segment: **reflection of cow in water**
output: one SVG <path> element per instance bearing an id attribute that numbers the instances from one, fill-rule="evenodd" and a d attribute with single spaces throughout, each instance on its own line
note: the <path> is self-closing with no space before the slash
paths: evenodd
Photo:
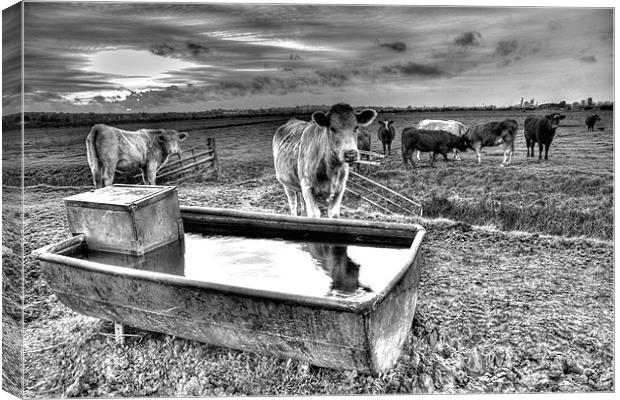
<path id="1" fill-rule="evenodd" d="M 377 115 L 376 111 L 367 109 L 355 114 L 350 104 L 335 104 L 327 114 L 317 110 L 312 116 L 312 123 L 293 119 L 278 128 L 273 138 L 273 154 L 277 180 L 283 185 L 289 204 L 291 215 L 297 215 L 297 205 L 299 193 L 303 198 L 307 215 L 311 217 L 321 217 L 321 212 L 316 202 L 317 197 L 327 197 L 327 214 L 329 218 L 338 218 L 340 214 L 340 207 L 349 173 L 349 163 L 359 160 L 357 141 L 358 126 L 368 126 Z"/>
<path id="2" fill-rule="evenodd" d="M 347 253 L 347 246 L 330 244 L 308 242 L 307 249 L 312 257 L 332 278 L 331 290 L 349 294 L 354 293 L 360 288 L 366 291 L 370 291 L 370 289 L 360 284 L 359 279 L 359 271 L 360 265 L 351 259 Z"/>

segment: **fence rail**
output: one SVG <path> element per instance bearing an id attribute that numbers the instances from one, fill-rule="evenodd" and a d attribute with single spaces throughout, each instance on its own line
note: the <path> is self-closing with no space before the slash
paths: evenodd
<path id="1" fill-rule="evenodd" d="M 350 170 L 348 184 L 353 187 L 345 189 L 355 196 L 382 210 L 391 214 L 399 214 L 421 216 L 423 209 L 422 205 L 399 193 L 365 176 Z"/>

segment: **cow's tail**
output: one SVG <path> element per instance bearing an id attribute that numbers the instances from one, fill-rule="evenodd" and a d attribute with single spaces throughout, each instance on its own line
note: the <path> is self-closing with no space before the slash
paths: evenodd
<path id="1" fill-rule="evenodd" d="M 87 160 L 92 174 L 93 184 L 97 189 L 100 185 L 102 171 L 101 170 L 101 164 L 98 157 L 95 144 L 95 141 L 100 129 L 100 125 L 94 125 L 91 129 L 86 139 Z"/>

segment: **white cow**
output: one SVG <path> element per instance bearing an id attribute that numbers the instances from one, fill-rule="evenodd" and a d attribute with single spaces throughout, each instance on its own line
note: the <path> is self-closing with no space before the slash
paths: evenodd
<path id="1" fill-rule="evenodd" d="M 115 171 L 130 171 L 141 168 L 144 184 L 156 185 L 156 172 L 167 160 L 170 154 L 179 153 L 179 142 L 186 140 L 189 134 L 185 132 L 178 132 L 174 130 L 154 129 L 140 129 L 136 131 L 128 131 L 102 124 L 95 124 L 86 138 L 87 159 L 91 170 L 94 184 L 96 188 L 113 184 Z"/>

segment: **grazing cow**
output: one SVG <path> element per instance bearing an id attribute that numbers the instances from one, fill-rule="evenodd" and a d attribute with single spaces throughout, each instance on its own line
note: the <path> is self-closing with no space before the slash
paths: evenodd
<path id="1" fill-rule="evenodd" d="M 179 153 L 179 142 L 186 140 L 189 134 L 185 132 L 178 132 L 174 130 L 154 129 L 141 129 L 137 131 L 128 131 L 101 124 L 96 124 L 91 129 L 86 139 L 87 157 L 95 187 L 109 186 L 113 183 L 115 171 L 132 171 L 136 169 L 141 169 L 144 184 L 156 185 L 156 172 L 167 160 L 170 154 Z"/>
<path id="2" fill-rule="evenodd" d="M 548 160 L 548 154 L 549 148 L 552 142 L 557 128 L 561 120 L 565 118 L 565 115 L 561 115 L 556 113 L 543 116 L 531 116 L 527 118 L 524 123 L 524 133 L 527 149 L 527 157 L 534 157 L 534 144 L 538 142 L 539 152 L 539 160 L 542 159 L 543 144 L 545 148 L 545 160 Z"/>
<path id="3" fill-rule="evenodd" d="M 360 288 L 369 292 L 370 289 L 360 284 L 359 279 L 359 271 L 360 265 L 350 258 L 347 253 L 347 246 L 340 245 L 309 242 L 307 245 L 307 249 L 313 259 L 332 279 L 330 290 L 345 293 L 354 293 Z"/>
<path id="4" fill-rule="evenodd" d="M 283 186 L 288 200 L 291 214 L 297 215 L 298 196 L 300 192 L 304 201 L 307 215 L 311 217 L 320 217 L 321 213 L 317 203 L 317 197 L 327 197 L 327 215 L 330 219 L 339 217 L 341 203 L 349 173 L 349 163 L 357 161 L 359 157 L 357 146 L 358 126 L 368 126 L 376 118 L 377 112 L 368 108 L 356 114 L 349 104 L 336 104 L 326 113 L 317 110 L 312 116 L 312 121 L 308 122 L 292 119 L 277 129 L 273 139 L 273 154 L 276 177 Z"/>
<path id="5" fill-rule="evenodd" d="M 435 130 L 419 129 L 410 127 L 403 129 L 401 136 L 401 145 L 403 161 L 406 167 L 409 160 L 414 167 L 414 162 L 412 158 L 413 149 L 424 152 L 432 152 L 432 157 L 430 162 L 431 168 L 438 153 L 442 154 L 445 160 L 448 161 L 447 154 L 455 148 L 465 152 L 467 148 L 467 143 L 464 137 L 458 137 L 446 131 L 440 130 Z"/>
<path id="6" fill-rule="evenodd" d="M 480 152 L 482 147 L 496 146 L 501 145 L 504 153 L 503 162 L 502 160 L 501 167 L 511 162 L 514 150 L 514 142 L 516 134 L 518 130 L 518 122 L 512 119 L 506 119 L 498 122 L 480 122 L 473 125 L 468 128 L 464 136 L 467 142 L 468 147 L 472 148 L 476 153 L 477 159 L 477 163 L 481 163 L 481 157 Z"/>
<path id="7" fill-rule="evenodd" d="M 594 129 L 596 122 L 601 120 L 599 114 L 595 114 L 587 117 L 586 120 L 587 131 L 594 131 Z"/>
<path id="8" fill-rule="evenodd" d="M 454 135 L 459 137 L 464 135 L 468 127 L 457 121 L 451 120 L 443 121 L 445 120 L 434 120 L 426 119 L 418 123 L 417 129 L 436 130 L 441 130 L 446 131 Z M 453 149 L 454 159 L 461 160 L 461 159 L 456 148 Z M 420 151 L 417 151 L 417 160 L 420 161 Z"/>
<path id="9" fill-rule="evenodd" d="M 371 150 L 371 136 L 369 132 L 359 129 L 357 136 L 357 144 L 358 150 L 369 151 Z M 361 154 L 360 159 L 370 160 L 370 156 Z M 359 173 L 360 164 L 356 165 L 356 169 Z"/>
<path id="10" fill-rule="evenodd" d="M 391 121 L 385 120 L 381 120 L 377 122 L 381 125 L 378 130 L 378 139 L 382 142 L 383 148 L 383 154 L 391 155 L 391 144 L 396 134 L 395 129 L 392 125 L 394 121 L 390 120 Z"/>

